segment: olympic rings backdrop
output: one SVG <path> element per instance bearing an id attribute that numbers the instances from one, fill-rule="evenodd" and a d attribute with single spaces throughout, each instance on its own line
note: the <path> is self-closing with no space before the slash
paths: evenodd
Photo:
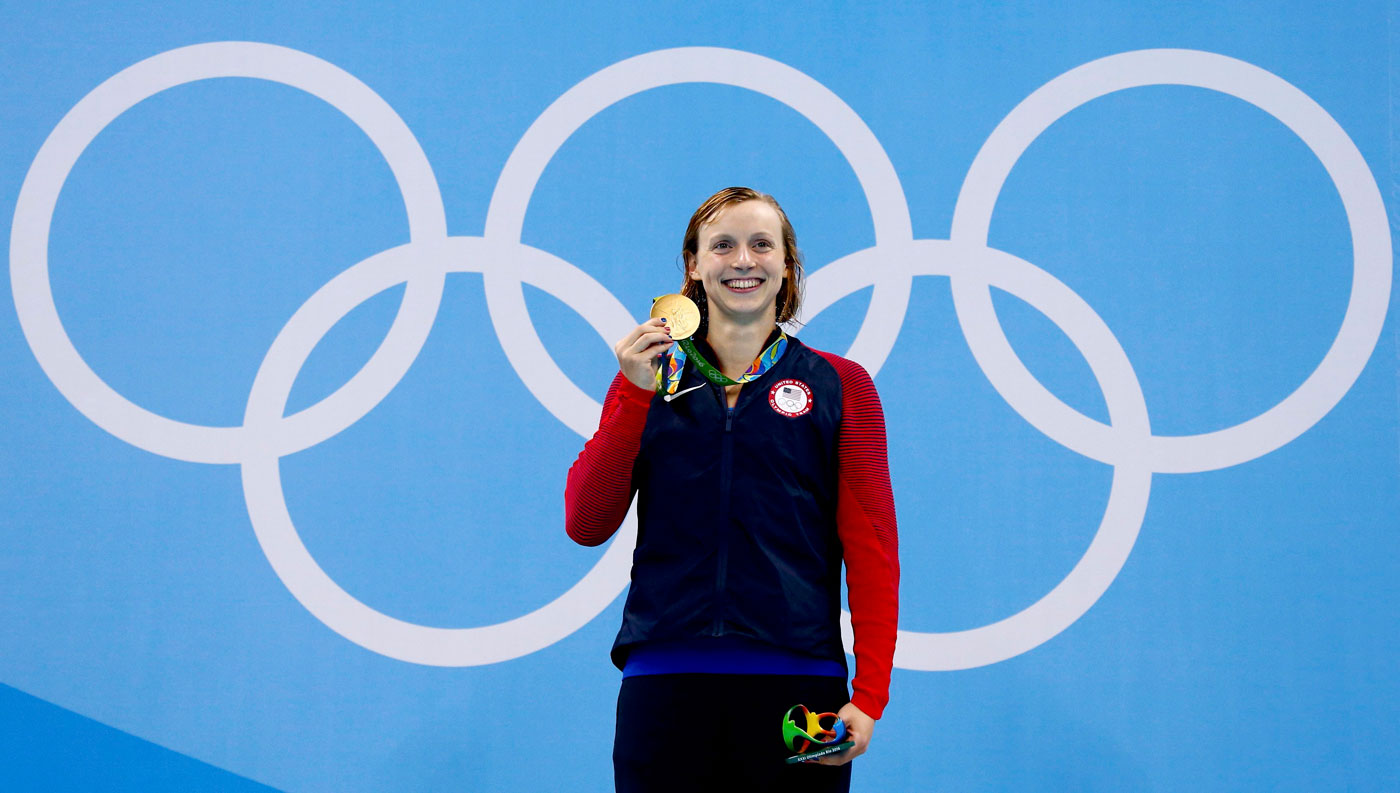
<path id="1" fill-rule="evenodd" d="M 562 486 L 616 367 L 610 346 L 681 280 L 676 252 L 689 212 L 715 188 L 742 183 L 775 194 L 794 221 L 810 275 L 801 339 L 860 361 L 874 376 L 886 410 L 903 561 L 901 632 L 889 708 L 855 774 L 855 790 L 1394 790 L 1399 788 L 1400 429 L 1394 286 L 1397 4 L 972 4 L 877 8 L 763 3 L 536 6 L 354 4 L 288 11 L 279 4 L 6 7 L 0 42 L 0 181 L 11 298 L 0 311 L 0 541 L 0 789 L 609 791 L 617 672 L 608 661 L 636 533 L 633 520 L 603 549 L 575 547 L 562 532 Z M 725 703 L 697 702 L 673 724 L 680 757 L 689 725 L 723 729 Z"/>

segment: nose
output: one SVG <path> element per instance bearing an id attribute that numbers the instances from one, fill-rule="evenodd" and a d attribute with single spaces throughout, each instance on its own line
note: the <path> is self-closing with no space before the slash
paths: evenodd
<path id="1" fill-rule="evenodd" d="M 754 266 L 754 259 L 752 253 L 746 245 L 739 248 L 735 266 L 742 268 L 749 268 Z"/>

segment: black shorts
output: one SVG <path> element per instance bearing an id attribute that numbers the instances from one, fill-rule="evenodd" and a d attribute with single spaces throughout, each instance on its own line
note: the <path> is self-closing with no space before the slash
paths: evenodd
<path id="1" fill-rule="evenodd" d="M 620 793 L 678 793 L 682 791 L 774 791 L 810 793 L 848 792 L 853 762 L 840 766 L 784 762 L 792 753 L 782 745 L 782 718 L 788 709 L 799 703 L 816 712 L 836 712 L 850 700 L 845 678 L 795 675 L 664 674 L 624 677 L 619 695 L 613 756 L 616 790 Z"/>

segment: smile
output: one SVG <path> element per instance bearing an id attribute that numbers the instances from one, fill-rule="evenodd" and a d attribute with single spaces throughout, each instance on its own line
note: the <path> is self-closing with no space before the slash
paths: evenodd
<path id="1" fill-rule="evenodd" d="M 725 286 L 732 291 L 739 292 L 748 292 L 757 289 L 764 281 L 764 279 L 758 278 L 743 278 L 741 279 L 732 279 L 721 281 Z"/>

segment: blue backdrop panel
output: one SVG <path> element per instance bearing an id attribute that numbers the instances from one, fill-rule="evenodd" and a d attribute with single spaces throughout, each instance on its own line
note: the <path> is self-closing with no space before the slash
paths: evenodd
<path id="1" fill-rule="evenodd" d="M 10 275 L 0 310 L 0 543 L 0 723 L 12 747 L 0 776 L 19 787 L 345 791 L 612 789 L 610 751 L 618 673 L 606 659 L 627 581 L 632 523 L 604 548 L 575 547 L 562 533 L 562 486 L 616 366 L 610 345 L 681 280 L 677 252 L 688 213 L 717 187 L 745 183 L 776 195 L 793 219 L 811 276 L 801 338 L 865 364 L 885 401 L 903 564 L 901 631 L 890 705 L 855 773 L 854 790 L 1393 790 L 1400 786 L 1400 688 L 1394 678 L 1400 598 L 1400 435 L 1394 271 L 1397 4 L 984 3 L 878 7 L 751 2 L 739 4 L 416 5 L 287 9 L 278 3 L 5 6 L 0 48 L 0 203 Z"/>

